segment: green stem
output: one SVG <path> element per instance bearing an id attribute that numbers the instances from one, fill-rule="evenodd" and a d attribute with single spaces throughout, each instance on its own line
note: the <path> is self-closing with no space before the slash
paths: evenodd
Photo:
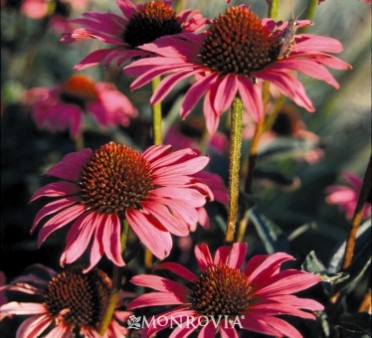
<path id="1" fill-rule="evenodd" d="M 268 13 L 268 17 L 274 20 L 276 20 L 278 18 L 279 6 L 279 0 L 271 0 L 269 7 Z"/>
<path id="2" fill-rule="evenodd" d="M 84 137 L 82 131 L 79 131 L 79 132 L 76 137 L 75 140 L 75 147 L 77 151 L 83 148 L 84 148 Z"/>
<path id="3" fill-rule="evenodd" d="M 318 5 L 318 0 L 311 0 L 309 5 L 308 6 L 304 16 L 304 20 L 305 19 L 312 21 L 314 20 L 316 9 Z M 310 27 L 311 26 L 306 26 L 301 29 L 301 33 L 304 33 L 308 31 Z"/>
<path id="4" fill-rule="evenodd" d="M 162 115 L 161 102 L 159 102 L 153 105 L 152 104 L 153 122 L 153 136 L 154 144 L 158 145 L 162 144 Z M 156 77 L 152 82 L 152 92 L 154 92 L 159 84 L 160 82 L 160 77 Z"/>
<path id="5" fill-rule="evenodd" d="M 363 217 L 363 212 L 364 206 L 371 192 L 371 177 L 372 179 L 371 170 L 371 156 L 369 162 L 363 181 L 363 184 L 360 192 L 356 208 L 354 214 L 349 232 L 348 237 L 346 244 L 345 254 L 343 264 L 343 269 L 349 268 L 351 264 L 354 252 L 356 237 L 358 228 L 361 221 Z"/>
<path id="6" fill-rule="evenodd" d="M 230 143 L 229 166 L 229 212 L 225 240 L 228 244 L 234 241 L 234 237 L 237 219 L 238 209 L 239 186 L 240 176 L 239 174 L 240 170 L 241 148 L 242 140 L 242 116 L 243 106 L 240 98 L 235 98 L 235 99 L 232 105 L 231 116 L 231 134 Z"/>
<path id="7" fill-rule="evenodd" d="M 98 333 L 103 336 L 107 329 L 111 321 L 116 307 L 120 297 L 121 284 L 123 269 L 115 265 L 114 265 L 113 269 L 112 286 L 111 292 L 106 306 L 104 314 L 98 329 Z M 123 222 L 123 230 L 121 236 L 121 242 L 122 254 L 124 254 L 126 247 L 128 235 L 129 224 L 126 219 Z"/>

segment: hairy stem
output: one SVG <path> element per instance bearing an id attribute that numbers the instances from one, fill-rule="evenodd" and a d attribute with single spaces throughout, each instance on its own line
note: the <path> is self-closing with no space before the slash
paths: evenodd
<path id="1" fill-rule="evenodd" d="M 229 212 L 226 232 L 225 236 L 225 240 L 228 244 L 234 241 L 234 237 L 237 219 L 238 211 L 239 184 L 240 178 L 240 164 L 241 154 L 242 132 L 242 116 L 243 106 L 240 98 L 235 98 L 235 99 L 232 105 L 231 114 L 231 133 L 230 142 L 229 165 Z"/>

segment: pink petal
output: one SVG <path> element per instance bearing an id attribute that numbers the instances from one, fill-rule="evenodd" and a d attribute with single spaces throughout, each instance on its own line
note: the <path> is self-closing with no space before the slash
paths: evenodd
<path id="1" fill-rule="evenodd" d="M 152 163 L 156 161 L 156 159 L 167 157 L 168 154 L 171 154 L 171 150 L 172 146 L 170 145 L 153 145 L 148 148 L 142 153 L 142 157 L 148 161 L 148 162 Z"/>
<path id="2" fill-rule="evenodd" d="M 33 338 L 41 336 L 44 331 L 52 324 L 52 319 L 47 315 L 37 315 L 29 318 L 22 322 L 17 331 L 17 338 Z"/>
<path id="3" fill-rule="evenodd" d="M 262 304 L 251 305 L 248 310 L 256 315 L 268 316 L 275 315 L 288 315 L 295 316 L 301 318 L 314 320 L 316 318 L 313 314 L 299 310 L 299 309 L 289 304 L 282 302 L 277 303 L 268 301 Z"/>
<path id="4" fill-rule="evenodd" d="M 101 215 L 101 219 L 98 219 L 97 222 L 103 222 L 105 230 L 103 234 L 102 240 L 104 251 L 109 259 L 115 264 L 119 266 L 124 266 L 125 264 L 122 257 L 121 246 L 121 229 L 119 217 L 115 214 L 105 216 Z"/>
<path id="5" fill-rule="evenodd" d="M 265 322 L 269 325 L 271 326 L 280 333 L 284 335 L 289 338 L 302 338 L 302 336 L 300 332 L 295 328 L 291 325 L 285 321 L 279 318 L 269 316 L 265 318 Z"/>
<path id="6" fill-rule="evenodd" d="M 216 251 L 214 259 L 214 264 L 217 265 L 221 264 L 226 265 L 232 268 L 240 269 L 245 259 L 247 250 L 247 243 L 234 243 L 231 247 L 225 246 L 221 247 Z"/>
<path id="7" fill-rule="evenodd" d="M 214 265 L 214 263 L 207 244 L 203 243 L 199 245 L 196 245 L 194 251 L 195 251 L 195 255 L 199 268 L 203 271 L 207 270 L 209 266 Z"/>
<path id="8" fill-rule="evenodd" d="M 128 18 L 128 19 L 137 11 L 135 5 L 129 0 L 116 0 L 116 2 L 118 6 L 126 18 Z"/>
<path id="9" fill-rule="evenodd" d="M 80 216 L 74 223 L 70 229 L 67 234 L 66 242 L 66 246 L 60 257 L 60 265 L 63 266 L 67 263 L 69 264 L 75 261 L 83 254 L 90 242 L 92 238 L 93 233 L 95 229 L 95 222 L 98 215 L 94 212 L 89 212 Z"/>
<path id="10" fill-rule="evenodd" d="M 7 303 L 1 306 L 0 307 L 0 320 L 13 315 L 25 315 L 40 314 L 44 314 L 48 311 L 47 310 L 44 304 L 36 303 L 27 303 L 12 301 L 14 302 Z"/>
<path id="11" fill-rule="evenodd" d="M 288 59 L 287 59 L 277 64 L 279 64 L 286 68 L 296 70 L 301 72 L 309 76 L 325 82 L 330 85 L 339 90 L 339 85 L 331 73 L 323 66 L 312 60 Z"/>
<path id="12" fill-rule="evenodd" d="M 290 304 L 298 308 L 314 311 L 322 311 L 324 310 L 324 306 L 318 302 L 314 300 L 310 299 L 300 298 L 296 296 L 292 295 L 281 295 L 279 296 L 270 296 L 270 300 L 277 301 L 275 302 Z"/>
<path id="13" fill-rule="evenodd" d="M 186 223 L 173 215 L 167 207 L 158 203 L 154 203 L 142 202 L 141 206 L 151 214 L 171 233 L 177 236 L 187 236 L 189 233 L 189 231 Z"/>
<path id="14" fill-rule="evenodd" d="M 173 89 L 178 82 L 184 79 L 193 75 L 193 72 L 192 72 L 188 69 L 184 71 L 180 71 L 172 75 L 167 76 L 166 78 L 162 80 L 154 92 L 151 98 L 151 102 L 156 103 L 162 101 L 167 94 Z"/>
<path id="15" fill-rule="evenodd" d="M 39 210 L 35 217 L 32 227 L 30 231 L 32 234 L 35 229 L 38 223 L 45 217 L 52 214 L 57 212 L 78 202 L 80 198 L 76 197 L 69 197 L 71 198 L 67 198 L 59 199 L 57 200 L 47 204 Z"/>
<path id="16" fill-rule="evenodd" d="M 181 284 L 160 276 L 145 274 L 140 275 L 133 276 L 130 282 L 138 286 L 146 287 L 151 288 L 158 291 L 168 293 L 172 293 L 183 301 L 187 301 L 187 297 L 190 292 L 188 288 Z"/>
<path id="17" fill-rule="evenodd" d="M 307 53 L 316 51 L 323 52 L 338 53 L 342 52 L 343 48 L 342 44 L 336 39 L 328 37 L 309 34 L 302 34 L 296 37 L 295 45 L 296 51 L 302 51 L 300 52 L 306 51 Z"/>
<path id="18" fill-rule="evenodd" d="M 193 226 L 198 222 L 199 218 L 199 216 L 197 212 L 194 208 L 190 208 L 189 205 L 185 205 L 185 201 L 178 199 L 160 198 L 155 199 L 157 202 L 167 206 L 172 210 L 172 213 L 174 213 L 176 217 L 182 217 L 185 221 L 187 223 L 191 226 Z"/>
<path id="19" fill-rule="evenodd" d="M 154 268 L 154 271 L 162 269 L 164 270 L 168 270 L 187 280 L 187 281 L 194 282 L 197 280 L 197 276 L 192 272 L 183 266 L 177 263 L 171 262 L 167 262 L 159 264 Z"/>
<path id="20" fill-rule="evenodd" d="M 227 322 L 223 322 L 220 326 L 219 329 L 221 337 L 222 338 L 239 338 L 238 334 L 235 328 L 229 326 L 231 325 Z"/>
<path id="21" fill-rule="evenodd" d="M 237 76 L 234 74 L 227 74 L 220 79 L 217 83 L 216 93 L 214 103 L 214 108 L 216 112 L 220 113 L 224 112 L 231 107 L 233 101 L 236 95 L 237 89 Z"/>
<path id="22" fill-rule="evenodd" d="M 201 80 L 198 81 L 188 89 L 187 93 L 186 93 L 183 101 L 181 107 L 180 115 L 183 120 L 195 106 L 203 95 L 209 90 L 211 86 L 217 79 L 218 75 L 216 74 L 212 74 L 207 76 L 206 76 Z"/>
<path id="23" fill-rule="evenodd" d="M 52 330 L 44 337 L 47 338 L 71 338 L 74 336 L 67 326 L 66 326 L 61 323 Z"/>
<path id="24" fill-rule="evenodd" d="M 110 53 L 114 51 L 116 49 L 100 49 L 102 50 L 97 50 L 89 54 L 82 60 L 77 64 L 74 67 L 75 70 L 81 70 L 98 64 L 101 62 L 110 55 Z"/>
<path id="25" fill-rule="evenodd" d="M 91 156 L 93 152 L 90 148 L 86 148 L 79 151 L 68 154 L 58 163 L 49 169 L 46 173 L 46 175 L 49 175 L 64 179 L 74 181 L 78 181 L 79 175 L 85 164 Z"/>
<path id="26" fill-rule="evenodd" d="M 275 327 L 270 326 L 266 321 L 267 317 L 259 316 L 255 316 L 249 313 L 245 315 L 245 318 L 241 318 L 240 320 L 243 327 L 248 330 L 263 334 L 270 335 L 276 337 L 281 337 L 281 336 Z"/>
<path id="27" fill-rule="evenodd" d="M 284 262 L 294 260 L 294 257 L 289 255 L 285 253 L 276 253 L 269 255 L 260 255 L 256 256 L 249 260 L 245 269 L 244 273 L 250 281 L 259 283 L 262 279 L 264 281 L 275 273 L 276 273 L 279 268 Z"/>
<path id="28" fill-rule="evenodd" d="M 189 203 L 189 206 L 197 207 L 201 207 L 205 205 L 206 201 L 205 195 L 194 189 L 189 189 L 173 187 L 161 187 L 151 190 L 150 195 L 159 196 L 157 197 L 163 198 L 178 199 L 184 203 Z"/>
<path id="29" fill-rule="evenodd" d="M 151 161 L 150 165 L 151 169 L 155 170 L 163 167 L 166 166 L 174 165 L 174 164 L 182 162 L 182 160 L 186 160 L 192 158 L 196 158 L 200 156 L 200 152 L 194 149 L 188 148 L 183 149 L 177 150 Z"/>
<path id="30" fill-rule="evenodd" d="M 136 299 L 132 301 L 128 304 L 127 309 L 134 309 L 151 306 L 177 305 L 185 304 L 185 299 L 181 299 L 174 294 L 169 292 L 150 292 L 136 298 Z"/>
<path id="31" fill-rule="evenodd" d="M 209 157 L 205 156 L 200 156 L 189 159 L 190 160 L 185 160 L 178 164 L 172 164 L 166 167 L 164 167 L 154 172 L 157 174 L 163 176 L 167 175 L 171 176 L 178 175 L 191 175 L 204 169 L 209 162 Z"/>
<path id="32" fill-rule="evenodd" d="M 240 75 L 237 77 L 237 81 L 238 90 L 244 106 L 247 111 L 252 117 L 256 122 L 261 120 L 263 115 L 263 109 L 262 100 L 258 86 L 253 84 L 252 81 L 245 76 Z"/>
<path id="33" fill-rule="evenodd" d="M 297 270 L 287 270 L 281 272 L 274 276 L 262 282 L 258 285 L 259 289 L 254 292 L 255 296 L 261 296 L 276 295 L 283 294 L 281 295 L 289 294 L 301 291 L 310 287 L 320 282 L 320 277 L 309 273 Z"/>
<path id="34" fill-rule="evenodd" d="M 157 228 L 148 216 L 144 214 L 137 210 L 126 210 L 126 217 L 129 223 L 133 230 L 144 245 L 157 257 L 161 260 L 168 256 L 172 246 L 172 240 L 171 236 L 169 232 L 163 231 Z"/>
<path id="35" fill-rule="evenodd" d="M 214 98 L 213 93 L 211 90 L 206 93 L 203 103 L 203 112 L 205 117 L 206 123 L 206 127 L 210 135 L 214 135 L 217 131 L 220 119 L 220 115 L 215 111 L 214 106 Z"/>
<path id="36" fill-rule="evenodd" d="M 94 237 L 90 253 L 90 263 L 88 267 L 83 270 L 83 273 L 87 273 L 89 271 L 95 266 L 96 266 L 100 259 L 102 258 L 104 251 L 102 240 L 104 229 L 104 224 L 102 222 L 99 227 L 98 225 L 95 229 Z"/>
<path id="37" fill-rule="evenodd" d="M 357 201 L 358 195 L 357 193 L 353 191 L 348 188 L 343 189 L 345 190 L 336 191 L 327 196 L 326 201 L 330 204 L 339 204 L 352 202 Z"/>
<path id="38" fill-rule="evenodd" d="M 214 325 L 212 321 L 209 321 L 207 325 L 203 326 L 199 333 L 198 338 L 208 338 L 215 337 L 216 331 L 216 327 L 215 329 Z"/>
<path id="39" fill-rule="evenodd" d="M 75 205 L 62 211 L 48 220 L 42 227 L 39 233 L 38 238 L 38 245 L 42 244 L 50 234 L 62 227 L 71 222 L 82 214 L 86 209 L 85 205 Z"/>
<path id="40" fill-rule="evenodd" d="M 71 195 L 75 194 L 79 192 L 79 189 L 77 185 L 73 183 L 67 182 L 54 182 L 42 187 L 35 192 L 32 197 L 30 201 L 31 202 L 41 197 L 58 197 Z"/>
<path id="41" fill-rule="evenodd" d="M 273 83 L 284 95 L 292 99 L 299 106 L 304 108 L 310 112 L 312 112 L 315 110 L 310 99 L 309 99 L 303 86 L 295 77 L 287 73 L 281 72 L 272 72 L 274 71 L 267 72 L 263 71 L 256 75 L 261 79 L 266 80 Z"/>
<path id="42" fill-rule="evenodd" d="M 360 191 L 362 187 L 362 181 L 359 177 L 355 175 L 350 172 L 344 172 L 342 176 L 346 179 L 347 182 L 355 188 L 355 190 Z"/>

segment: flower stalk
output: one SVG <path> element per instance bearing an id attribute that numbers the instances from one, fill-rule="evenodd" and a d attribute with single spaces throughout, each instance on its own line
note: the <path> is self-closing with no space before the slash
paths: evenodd
<path id="1" fill-rule="evenodd" d="M 158 145 L 162 144 L 162 115 L 161 102 L 159 102 L 153 105 L 152 104 L 153 122 L 153 144 Z M 154 92 L 159 84 L 160 82 L 160 77 L 158 77 L 152 80 L 152 92 Z"/>
<path id="2" fill-rule="evenodd" d="M 103 336 L 107 329 L 112 319 L 115 309 L 120 297 L 121 284 L 123 269 L 115 265 L 113 266 L 112 287 L 110 294 L 103 317 L 101 321 L 98 329 L 98 333 Z M 122 255 L 125 253 L 128 235 L 129 225 L 128 221 L 124 219 L 123 224 L 123 230 L 121 236 L 121 241 Z"/>
<path id="3" fill-rule="evenodd" d="M 272 18 L 273 20 L 277 19 L 279 10 L 279 0 L 271 0 L 270 5 L 269 3 L 268 17 Z"/>
<path id="4" fill-rule="evenodd" d="M 351 224 L 346 244 L 345 254 L 343 264 L 343 269 L 349 268 L 351 264 L 354 252 L 357 231 L 363 217 L 363 207 L 366 202 L 371 191 L 371 177 L 372 179 L 371 170 L 371 156 L 369 162 L 363 181 L 362 187 L 359 196 L 357 204 Z"/>
<path id="5" fill-rule="evenodd" d="M 225 237 L 225 241 L 228 243 L 232 243 L 234 241 L 234 237 L 237 219 L 238 207 L 240 167 L 242 136 L 242 117 L 243 105 L 240 98 L 236 97 L 233 102 L 231 112 L 231 133 L 230 142 L 229 165 L 229 210 L 227 226 Z"/>

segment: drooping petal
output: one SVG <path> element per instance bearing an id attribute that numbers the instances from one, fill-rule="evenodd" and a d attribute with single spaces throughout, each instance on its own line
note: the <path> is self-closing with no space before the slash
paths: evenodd
<path id="1" fill-rule="evenodd" d="M 81 215 L 85 211 L 86 207 L 83 205 L 75 205 L 63 210 L 48 220 L 42 227 L 39 233 L 38 238 L 38 245 L 41 245 L 47 238 L 50 234 L 71 222 Z"/>
<path id="2" fill-rule="evenodd" d="M 60 257 L 60 265 L 63 266 L 67 263 L 67 265 L 77 260 L 84 252 L 88 246 L 92 239 L 92 236 L 95 229 L 95 225 L 97 214 L 93 212 L 82 214 L 77 220 L 76 220 L 70 229 L 67 234 L 66 241 L 66 246 Z"/>
<path id="3" fill-rule="evenodd" d="M 118 215 L 114 214 L 112 215 L 108 215 L 102 216 L 96 221 L 104 223 L 104 225 L 100 225 L 105 228 L 103 235 L 102 240 L 104 251 L 109 259 L 115 264 L 119 266 L 124 266 L 125 264 L 122 257 L 121 246 L 121 241 L 120 236 L 121 232 L 120 221 Z"/>
<path id="4" fill-rule="evenodd" d="M 51 318 L 47 315 L 37 315 L 29 318 L 22 322 L 17 331 L 16 338 L 32 338 L 41 336 L 42 334 L 52 322 Z"/>
<path id="5" fill-rule="evenodd" d="M 137 210 L 126 210 L 126 216 L 128 221 L 131 227 L 136 234 L 144 245 L 157 257 L 161 260 L 168 256 L 172 246 L 172 240 L 171 236 L 168 232 L 158 229 L 147 215 L 144 214 Z"/>
<path id="6" fill-rule="evenodd" d="M 263 110 L 262 99 L 259 93 L 258 86 L 253 84 L 251 80 L 244 76 L 239 75 L 237 78 L 237 84 L 239 93 L 243 102 L 244 107 L 251 116 L 257 122 L 261 120 L 263 116 Z"/>

